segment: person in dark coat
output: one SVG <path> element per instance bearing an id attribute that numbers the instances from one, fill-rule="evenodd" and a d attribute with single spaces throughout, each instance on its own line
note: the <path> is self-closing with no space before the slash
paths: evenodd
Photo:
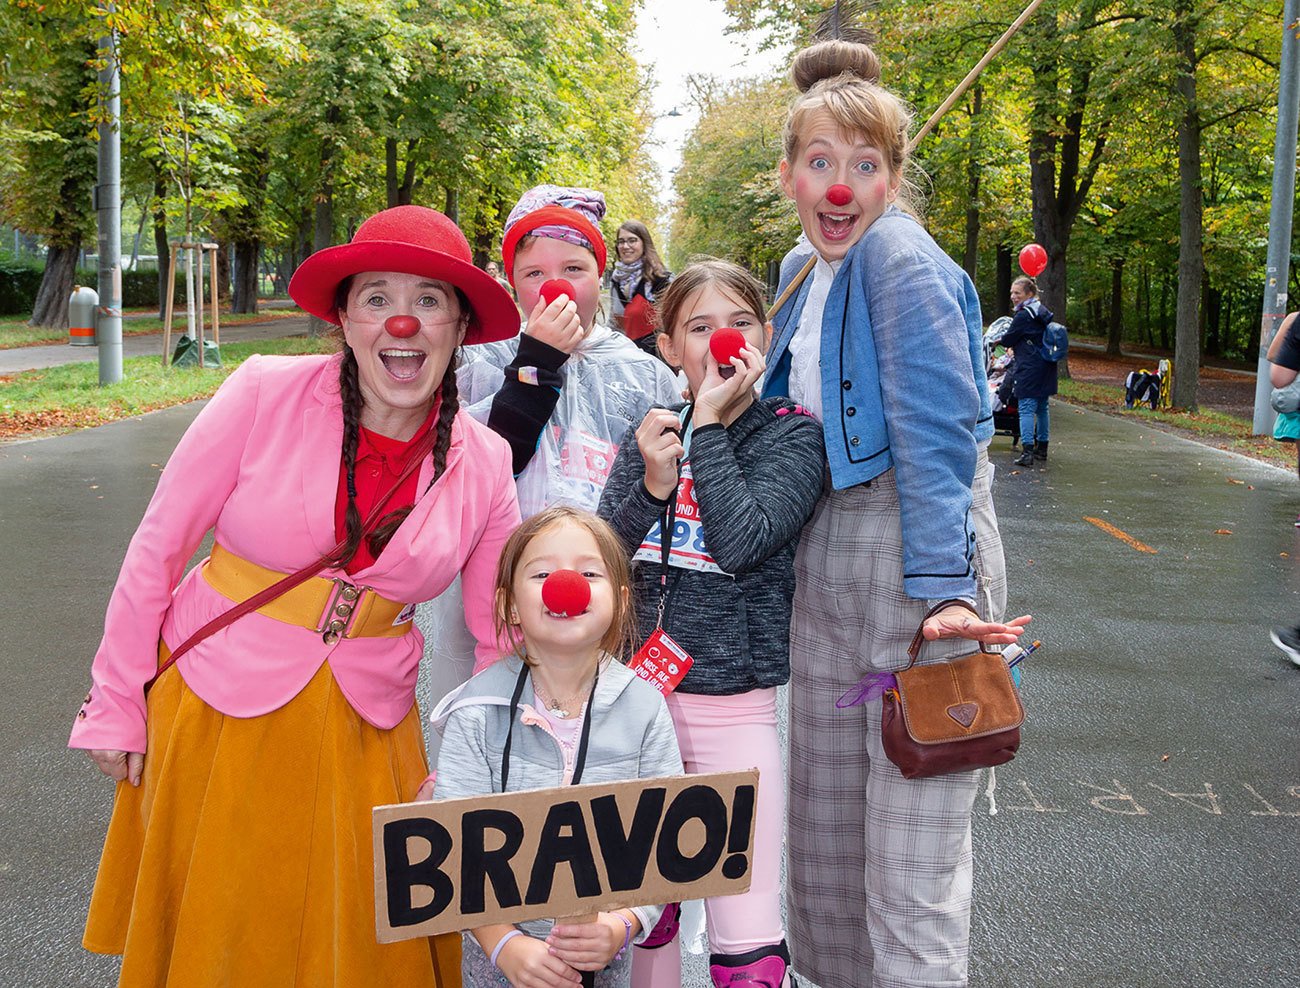
<path id="1" fill-rule="evenodd" d="M 1015 462 L 1021 466 L 1030 466 L 1047 460 L 1049 437 L 1049 398 L 1057 392 L 1057 363 L 1044 359 L 1042 352 L 1044 332 L 1054 316 L 1037 297 L 1037 285 L 1032 277 L 1019 277 L 1012 284 L 1010 296 L 1014 309 L 1012 324 L 1000 342 L 1014 351 L 1015 363 L 1008 373 L 1019 407 L 1022 454 Z"/>

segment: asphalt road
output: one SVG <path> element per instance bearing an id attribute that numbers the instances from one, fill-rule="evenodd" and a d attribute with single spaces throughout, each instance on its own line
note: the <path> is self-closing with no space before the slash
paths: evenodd
<path id="1" fill-rule="evenodd" d="M 28 370 L 45 368 L 69 363 L 99 361 L 99 350 L 97 346 L 73 346 L 68 343 L 38 346 L 0 349 L 0 374 L 9 374 Z M 305 335 L 308 327 L 308 317 L 303 316 L 263 322 L 235 324 L 220 327 L 222 343 Z M 123 342 L 123 357 L 150 356 L 162 356 L 162 332 L 124 337 Z M 173 332 L 172 343 L 184 332 L 184 319 L 180 318 Z M 205 340 L 212 340 L 211 326 L 207 325 L 205 333 Z"/>
<path id="2" fill-rule="evenodd" d="M 996 495 L 1011 576 L 1013 614 L 1032 610 L 1043 649 L 1027 660 L 1023 695 L 1030 715 L 1020 756 L 997 773 L 996 817 L 983 797 L 977 803 L 972 985 L 1122 988 L 1240 984 L 1285 988 L 1300 985 L 1295 918 L 1300 890 L 1300 767 L 1296 756 L 1300 674 L 1266 640 L 1269 624 L 1300 617 L 1293 570 L 1300 551 L 1293 523 L 1300 497 L 1295 475 L 1122 421 L 1055 405 L 1050 469 L 1013 472 L 1004 437 L 995 440 Z M 0 596 L 7 608 L 0 638 L 0 756 L 8 770 L 0 778 L 0 987 L 112 985 L 115 962 L 82 952 L 78 936 L 110 807 L 110 788 L 83 756 L 62 747 L 81 696 L 115 571 L 163 462 L 198 406 L 187 406 L 62 437 L 0 446 Z M 701 962 L 694 959 L 689 983 L 704 984 Z"/>

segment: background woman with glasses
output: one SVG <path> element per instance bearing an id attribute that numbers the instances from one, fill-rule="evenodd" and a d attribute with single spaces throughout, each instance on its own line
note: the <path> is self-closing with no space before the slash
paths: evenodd
<path id="1" fill-rule="evenodd" d="M 672 274 L 665 267 L 655 248 L 651 235 L 645 225 L 639 221 L 628 220 L 618 228 L 616 239 L 617 260 L 611 274 L 610 291 L 610 309 L 613 328 L 621 331 L 648 353 L 658 356 L 652 315 L 654 302 L 672 280 Z"/>

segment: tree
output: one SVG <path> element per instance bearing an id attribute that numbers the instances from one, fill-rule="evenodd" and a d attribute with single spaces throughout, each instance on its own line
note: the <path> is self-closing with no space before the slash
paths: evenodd
<path id="1" fill-rule="evenodd" d="M 0 88 L 6 93 L 0 120 L 0 214 L 5 222 L 41 238 L 47 246 L 46 266 L 33 311 L 32 325 L 67 328 L 67 306 L 83 241 L 92 231 L 91 192 L 95 180 L 97 159 L 86 101 L 96 86 L 94 43 L 81 30 L 84 22 L 73 14 L 53 6 L 17 3 L 0 8 L 0 44 L 10 56 L 0 62 Z M 45 38 L 42 44 L 32 43 L 34 38 Z"/>

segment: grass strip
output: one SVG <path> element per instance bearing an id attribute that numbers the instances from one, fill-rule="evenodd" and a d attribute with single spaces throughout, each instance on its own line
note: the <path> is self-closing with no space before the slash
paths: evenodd
<path id="1" fill-rule="evenodd" d="M 0 350 L 42 345 L 68 343 L 69 331 L 29 326 L 23 317 L 0 319 Z M 265 310 L 259 313 L 221 313 L 220 322 L 221 327 L 273 321 L 288 318 L 301 317 L 304 313 L 296 308 Z M 143 335 L 162 332 L 163 320 L 157 317 L 124 319 L 122 325 L 124 337 Z M 184 333 L 185 317 L 183 309 L 174 321 L 173 332 Z M 205 314 L 205 336 L 211 339 L 211 325 Z M 157 311 L 152 309 L 136 311 Z"/>
<path id="2" fill-rule="evenodd" d="M 115 420 L 211 396 L 220 384 L 239 364 L 253 354 L 303 354 L 331 352 L 336 345 L 326 338 L 292 338 L 225 343 L 221 348 L 222 367 L 199 369 L 195 367 L 163 368 L 159 356 L 131 357 L 123 362 L 123 381 L 102 387 L 98 383 L 98 366 L 91 361 L 0 376 L 0 440 L 92 427 Z"/>
<path id="3" fill-rule="evenodd" d="M 1253 422 L 1210 409 L 1193 412 L 1177 410 L 1154 410 L 1144 406 L 1129 409 L 1124 407 L 1124 389 L 1118 386 L 1063 379 L 1059 382 L 1060 398 L 1071 403 L 1112 415 L 1136 420 L 1159 430 L 1189 438 L 1210 446 L 1239 453 L 1276 465 L 1291 468 L 1296 465 L 1296 453 L 1292 445 L 1281 443 L 1269 437 L 1252 435 Z"/>

